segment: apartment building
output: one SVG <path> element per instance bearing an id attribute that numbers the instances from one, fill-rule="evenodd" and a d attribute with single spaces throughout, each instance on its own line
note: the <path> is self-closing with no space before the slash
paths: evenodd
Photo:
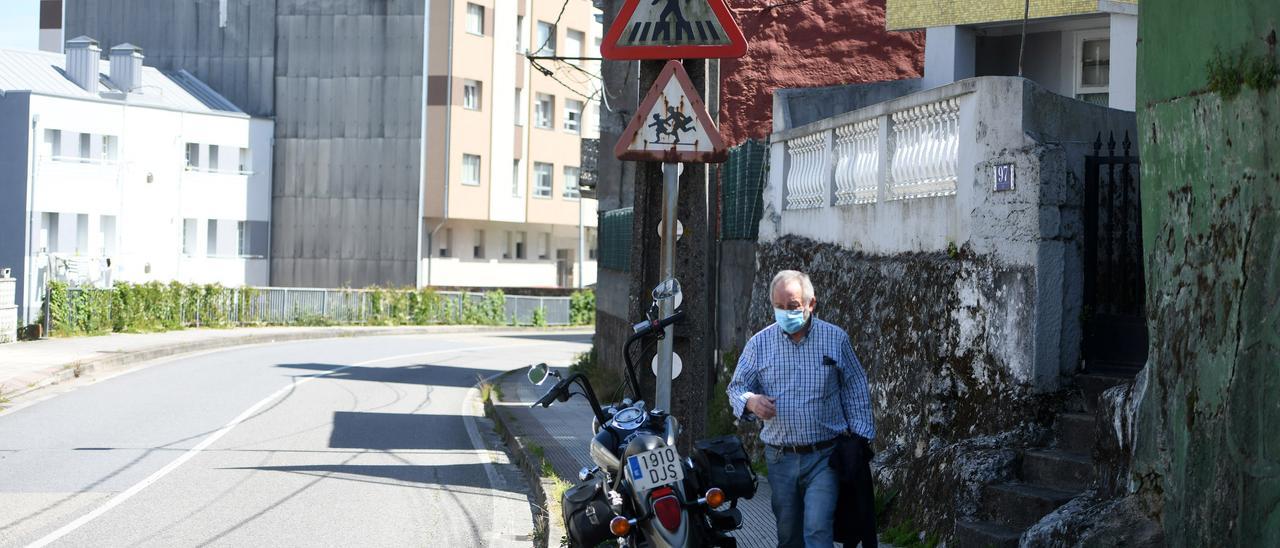
<path id="1" fill-rule="evenodd" d="M 581 59 L 598 56 L 602 27 L 589 0 L 567 0 L 562 13 L 560 2 L 515 2 L 460 0 L 452 3 L 453 16 L 447 39 L 451 47 L 432 48 L 430 84 L 445 89 L 445 99 L 431 104 L 424 214 L 428 239 L 423 269 L 426 284 L 454 286 L 499 286 L 510 285 L 575 286 L 595 284 L 596 200 L 580 198 L 579 183 L 582 173 L 582 140 L 598 138 L 599 62 Z M 578 257 L 579 239 L 587 251 Z"/>
<path id="2" fill-rule="evenodd" d="M 598 66 L 592 62 L 539 60 L 552 76 L 537 72 L 521 52 L 547 46 L 539 55 L 597 56 L 600 27 L 591 1 L 537 2 L 530 0 L 392 0 L 376 1 L 134 0 L 125 5 L 87 0 L 61 2 L 66 35 L 88 34 L 107 40 L 127 40 L 148 50 L 148 63 L 165 70 L 186 69 L 253 115 L 275 118 L 275 145 L 271 198 L 272 226 L 270 276 L 272 285 L 321 287 L 378 285 L 571 286 L 594 281 L 593 251 L 585 251 L 578 267 L 579 248 L 594 249 L 595 201 L 579 201 L 569 187 L 582 172 L 581 141 L 594 132 Z"/>
<path id="3" fill-rule="evenodd" d="M 186 71 L 163 72 L 143 65 L 144 51 L 127 43 L 114 46 L 105 61 L 97 41 L 82 36 L 66 43 L 66 54 L 0 49 L 0 267 L 13 268 L 22 320 L 30 322 L 39 308 L 44 288 L 51 279 L 78 285 L 108 286 L 115 281 L 178 281 L 229 285 L 265 285 L 268 281 L 273 121 L 248 115 Z"/>

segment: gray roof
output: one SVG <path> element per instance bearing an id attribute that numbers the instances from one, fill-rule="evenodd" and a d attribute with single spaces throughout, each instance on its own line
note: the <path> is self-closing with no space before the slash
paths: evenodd
<path id="1" fill-rule="evenodd" d="M 126 95 L 121 94 L 108 77 L 110 72 L 108 60 L 99 60 L 99 85 L 96 93 L 83 90 L 68 78 L 64 70 L 66 57 L 62 54 L 26 50 L 0 49 L 0 91 L 29 91 L 35 94 L 110 101 L 196 113 L 235 114 L 244 115 L 240 109 L 185 70 L 163 72 L 152 67 L 143 66 L 140 88 Z"/>

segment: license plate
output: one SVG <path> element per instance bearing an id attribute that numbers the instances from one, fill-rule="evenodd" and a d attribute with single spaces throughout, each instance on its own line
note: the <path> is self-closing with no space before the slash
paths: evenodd
<path id="1" fill-rule="evenodd" d="M 684 472 L 677 451 L 672 447 L 665 447 L 628 457 L 628 474 L 636 491 L 643 491 L 678 482 L 684 480 Z"/>

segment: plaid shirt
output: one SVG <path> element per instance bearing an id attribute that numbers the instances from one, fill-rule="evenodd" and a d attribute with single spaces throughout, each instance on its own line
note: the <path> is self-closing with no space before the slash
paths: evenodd
<path id="1" fill-rule="evenodd" d="M 807 445 L 829 440 L 850 429 L 869 440 L 875 438 L 868 384 L 864 370 L 854 352 L 847 334 L 837 326 L 813 317 L 808 334 L 800 343 L 794 343 L 776 323 L 755 334 L 745 346 L 727 391 L 735 416 L 752 420 L 756 419 L 745 407 L 746 398 L 755 393 L 775 398 L 776 416 L 765 422 L 759 438 L 770 445 Z M 843 392 L 837 376 L 837 372 L 843 377 Z"/>

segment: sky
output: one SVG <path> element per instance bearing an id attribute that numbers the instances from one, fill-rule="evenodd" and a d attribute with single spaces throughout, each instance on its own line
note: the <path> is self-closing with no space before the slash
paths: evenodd
<path id="1" fill-rule="evenodd" d="M 34 50 L 38 49 L 39 23 L 39 0 L 0 0 L 0 48 L 9 49 L 25 49 Z"/>

